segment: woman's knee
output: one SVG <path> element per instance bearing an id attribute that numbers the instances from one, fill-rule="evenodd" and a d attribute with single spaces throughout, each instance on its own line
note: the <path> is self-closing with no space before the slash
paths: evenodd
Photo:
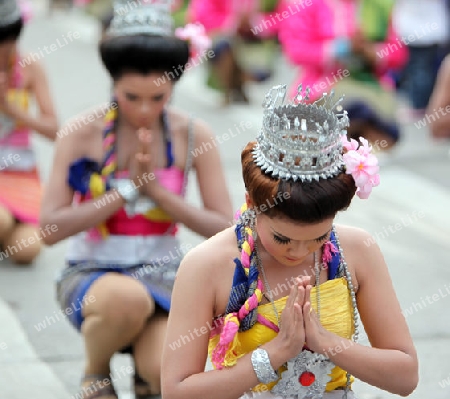
<path id="1" fill-rule="evenodd" d="M 87 292 L 85 297 L 90 298 L 90 302 L 83 308 L 83 313 L 84 317 L 88 317 L 93 314 L 102 317 L 108 324 L 112 325 L 128 327 L 139 326 L 143 327 L 146 321 L 152 314 L 154 310 L 154 302 L 143 285 L 138 281 L 130 277 L 115 273 L 109 273 L 96 280 Z"/>
<path id="2" fill-rule="evenodd" d="M 15 222 L 13 215 L 5 208 L 1 206 L 0 207 L 0 242 L 1 242 L 10 234 L 13 229 Z"/>
<path id="3" fill-rule="evenodd" d="M 33 262 L 40 252 L 42 248 L 40 241 L 36 239 L 38 230 L 36 226 L 18 223 L 13 229 L 9 235 L 4 239 L 3 244 L 4 248 L 9 248 L 10 258 L 14 263 L 21 264 L 28 264 Z"/>

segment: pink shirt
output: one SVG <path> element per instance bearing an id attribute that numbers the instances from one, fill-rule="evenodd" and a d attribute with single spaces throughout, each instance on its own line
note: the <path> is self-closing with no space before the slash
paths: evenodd
<path id="1" fill-rule="evenodd" d="M 310 5 L 296 12 L 290 1 L 285 0 L 282 9 L 290 13 L 289 18 L 285 18 L 279 26 L 279 38 L 283 51 L 291 63 L 302 67 L 292 88 L 293 92 L 301 82 L 304 87 L 317 87 L 322 81 L 328 84 L 332 82 L 342 68 L 333 56 L 333 45 L 335 40 L 339 38 L 349 38 L 357 31 L 357 1 L 351 0 L 311 0 Z M 379 62 L 376 72 L 377 79 L 384 85 L 389 85 L 387 74 L 388 70 L 396 69 L 402 67 L 408 58 L 407 47 L 398 45 L 398 38 L 391 24 L 385 42 L 376 44 L 378 52 L 384 52 L 384 56 L 379 58 Z M 311 100 L 321 96 L 322 92 L 312 90 Z"/>
<path id="2" fill-rule="evenodd" d="M 246 14 L 252 15 L 251 24 L 254 26 L 260 25 L 264 19 L 272 20 L 271 16 L 276 13 L 267 14 L 259 12 L 259 0 L 191 0 L 188 7 L 187 18 L 189 22 L 199 22 L 204 25 L 208 34 L 212 34 L 216 33 L 223 34 L 234 34 L 238 26 L 241 15 Z M 261 37 L 273 36 L 277 31 L 277 24 L 272 23 L 260 32 Z"/>

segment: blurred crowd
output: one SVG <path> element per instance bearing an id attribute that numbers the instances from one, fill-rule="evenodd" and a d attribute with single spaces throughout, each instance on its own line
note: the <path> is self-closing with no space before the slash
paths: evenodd
<path id="1" fill-rule="evenodd" d="M 296 91 L 300 82 L 311 90 L 310 99 L 315 100 L 324 92 L 333 88 L 337 95 L 347 93 L 346 105 L 352 122 L 351 137 L 364 136 L 374 143 L 383 141 L 385 149 L 392 147 L 400 138 L 399 124 L 423 119 L 429 114 L 427 121 L 435 137 L 450 137 L 444 112 L 436 113 L 440 106 L 445 109 L 450 99 L 436 82 L 439 70 L 449 50 L 450 36 L 450 2 L 446 0 L 334 0 L 250 0 L 232 1 L 210 0 L 177 0 L 173 6 L 175 22 L 179 26 L 188 23 L 202 23 L 213 42 L 214 57 L 210 59 L 206 85 L 223 93 L 223 105 L 249 102 L 246 86 L 266 81 L 272 77 L 281 52 L 298 71 L 298 79 L 291 90 Z M 105 30 L 112 16 L 112 0 L 106 0 L 65 0 L 67 6 L 80 7 L 101 19 Z M 445 81 L 449 67 L 443 68 L 439 82 Z M 53 0 L 58 5 L 64 0 Z"/>

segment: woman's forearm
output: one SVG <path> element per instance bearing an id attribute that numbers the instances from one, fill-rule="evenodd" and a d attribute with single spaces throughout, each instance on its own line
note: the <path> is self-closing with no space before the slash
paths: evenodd
<path id="1" fill-rule="evenodd" d="M 416 387 L 418 380 L 418 376 L 416 372 L 416 360 L 414 356 L 403 352 L 399 350 L 381 349 L 361 345 L 335 335 L 326 349 L 325 347 L 325 353 L 331 360 L 335 364 L 357 378 L 369 384 L 380 388 L 392 393 L 404 396 L 409 395 Z"/>
<path id="2" fill-rule="evenodd" d="M 66 238 L 99 225 L 124 206 L 125 202 L 116 190 L 111 190 L 97 198 L 75 206 L 69 206 L 53 211 L 43 212 L 40 221 L 41 227 L 48 224 L 57 226 L 57 232 L 47 236 L 43 241 L 48 245 L 52 245 Z"/>
<path id="3" fill-rule="evenodd" d="M 208 238 L 229 227 L 232 222 L 231 215 L 228 217 L 220 212 L 206 209 L 201 209 L 191 205 L 186 202 L 183 197 L 174 194 L 160 186 L 156 190 L 152 190 L 150 197 L 168 214 L 177 222 L 181 223 L 196 233 L 207 238 Z"/>
<path id="4" fill-rule="evenodd" d="M 232 367 L 190 375 L 175 386 L 172 384 L 165 386 L 163 381 L 162 391 L 164 399 L 237 399 L 254 387 L 260 383 L 257 378 L 251 362 L 251 352 L 236 361 L 238 362 Z M 287 359 L 283 351 L 279 351 L 279 347 L 273 339 L 272 341 L 260 347 L 267 351 L 272 366 L 276 371 Z"/>
<path id="5" fill-rule="evenodd" d="M 14 119 L 25 125 L 34 131 L 47 138 L 51 140 L 55 139 L 58 128 L 56 117 L 43 115 L 36 118 L 21 109 L 16 108 L 12 111 Z"/>

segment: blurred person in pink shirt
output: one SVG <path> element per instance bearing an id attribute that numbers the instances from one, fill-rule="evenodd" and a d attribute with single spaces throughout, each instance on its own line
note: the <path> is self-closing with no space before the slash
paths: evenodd
<path id="1" fill-rule="evenodd" d="M 278 6 L 278 0 L 192 0 L 189 4 L 187 18 L 191 22 L 200 22 L 214 41 L 213 49 L 215 56 L 211 60 L 211 73 L 208 79 L 209 86 L 224 92 L 224 104 L 227 105 L 234 101 L 248 103 L 248 98 L 243 87 L 246 81 L 262 82 L 268 79 L 271 75 L 275 57 L 276 45 L 275 40 L 279 21 L 272 15 Z"/>
<path id="2" fill-rule="evenodd" d="M 311 88 L 310 101 L 316 100 L 325 92 L 333 89 L 338 97 L 345 93 L 345 107 L 348 111 L 351 122 L 348 132 L 350 137 L 365 137 L 375 145 L 377 149 L 389 148 L 399 140 L 399 131 L 395 118 L 396 105 L 393 80 L 390 75 L 392 71 L 401 68 L 408 59 L 407 47 L 398 39 L 391 22 L 393 0 L 314 0 L 297 13 L 294 7 L 298 2 L 293 0 L 284 0 L 282 10 L 290 13 L 290 17 L 284 19 L 279 25 L 279 38 L 283 51 L 291 63 L 300 67 L 299 73 L 291 92 L 296 92 L 299 84 Z"/>

